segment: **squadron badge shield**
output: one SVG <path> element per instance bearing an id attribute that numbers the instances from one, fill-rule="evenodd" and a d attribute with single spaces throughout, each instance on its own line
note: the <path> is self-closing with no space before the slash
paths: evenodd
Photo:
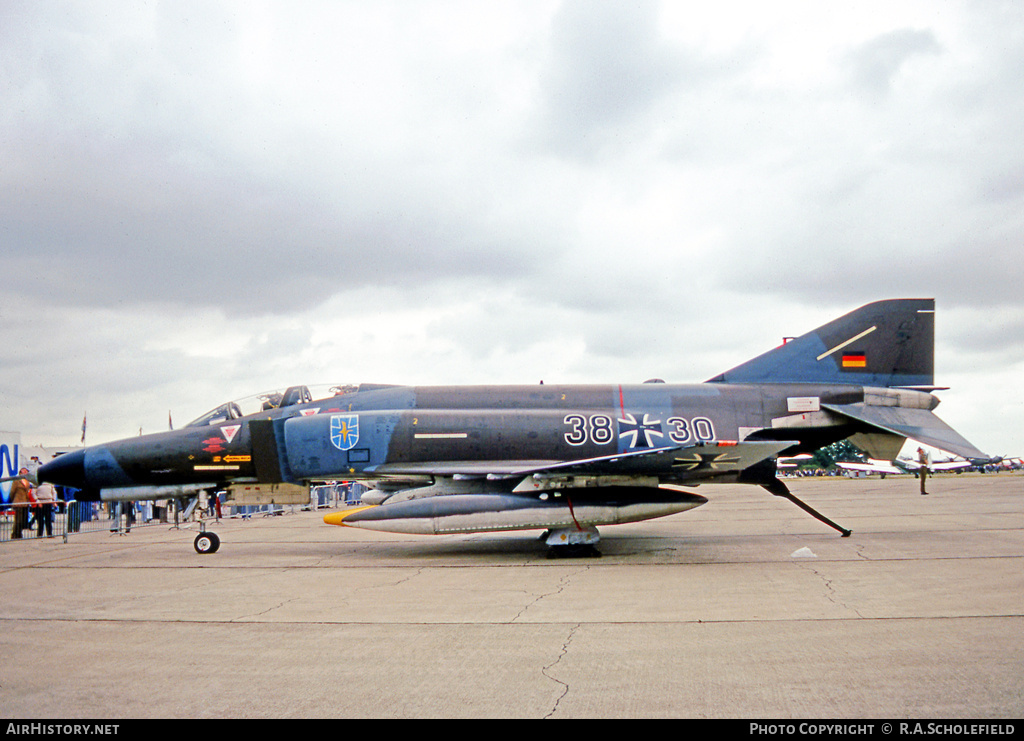
<path id="1" fill-rule="evenodd" d="M 359 437 L 358 415 L 333 415 L 331 418 L 331 427 L 330 434 L 332 444 L 340 450 L 347 451 L 353 448 L 358 441 Z"/>

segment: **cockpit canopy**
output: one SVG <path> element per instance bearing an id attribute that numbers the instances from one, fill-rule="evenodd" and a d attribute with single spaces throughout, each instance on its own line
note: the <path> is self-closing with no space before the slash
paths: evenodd
<path id="1" fill-rule="evenodd" d="M 198 427 L 217 424 L 264 411 L 310 403 L 319 400 L 327 400 L 360 390 L 358 384 L 336 384 L 316 387 L 318 396 L 305 385 L 292 386 L 285 389 L 265 392 L 241 399 L 224 403 L 189 423 L 186 427 Z"/>

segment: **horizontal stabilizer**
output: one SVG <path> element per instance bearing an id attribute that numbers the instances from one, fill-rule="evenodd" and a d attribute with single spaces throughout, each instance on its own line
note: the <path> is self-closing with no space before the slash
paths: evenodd
<path id="1" fill-rule="evenodd" d="M 855 403 L 857 404 L 839 405 L 822 404 L 822 407 L 847 417 L 904 437 L 934 448 L 969 459 L 988 458 L 986 454 L 979 450 L 929 410 L 898 407 L 884 407 Z"/>

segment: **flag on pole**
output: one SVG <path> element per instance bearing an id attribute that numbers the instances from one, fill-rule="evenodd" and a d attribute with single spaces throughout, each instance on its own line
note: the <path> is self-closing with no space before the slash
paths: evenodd
<path id="1" fill-rule="evenodd" d="M 84 445 L 86 437 L 87 420 L 87 416 L 85 413 L 83 416 L 83 420 L 81 430 L 82 432 L 81 441 Z"/>
<path id="2" fill-rule="evenodd" d="M 171 411 L 169 409 L 168 416 L 168 422 L 169 430 L 173 430 L 173 424 L 171 415 Z"/>

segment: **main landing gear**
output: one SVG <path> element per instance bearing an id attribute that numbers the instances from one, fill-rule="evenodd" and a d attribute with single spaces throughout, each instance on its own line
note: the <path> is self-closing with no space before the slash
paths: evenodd
<path id="1" fill-rule="evenodd" d="M 762 485 L 766 490 L 775 495 L 789 500 L 808 513 L 820 521 L 840 532 L 842 537 L 849 537 L 853 531 L 844 528 L 837 524 L 794 496 L 783 482 L 776 477 L 770 482 Z"/>
<path id="2" fill-rule="evenodd" d="M 542 538 L 549 547 L 548 558 L 597 558 L 602 555 L 595 547 L 600 538 L 597 528 L 592 526 L 574 528 L 565 528 L 547 531 Z"/>

